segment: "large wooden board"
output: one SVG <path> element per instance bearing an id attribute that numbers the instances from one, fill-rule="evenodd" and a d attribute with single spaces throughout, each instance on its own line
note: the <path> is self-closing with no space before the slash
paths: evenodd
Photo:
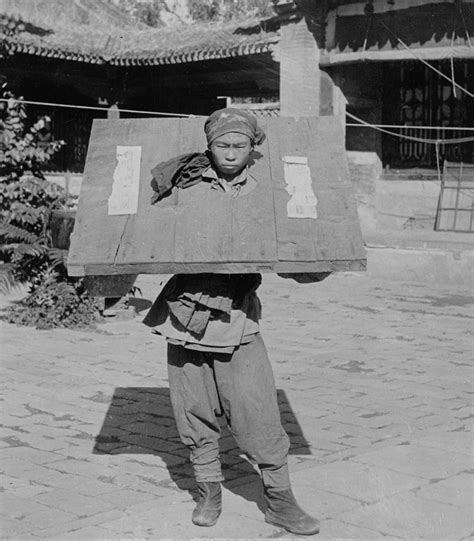
<path id="1" fill-rule="evenodd" d="M 204 118 L 95 120 L 92 129 L 83 181 L 68 260 L 68 270 L 71 276 L 150 273 L 245 272 L 307 272 L 365 270 L 366 258 L 346 160 L 342 127 L 335 117 L 313 118 L 274 118 L 260 121 L 268 137 L 256 150 L 249 172 L 257 179 L 256 188 L 249 193 L 235 198 L 210 188 L 208 182 L 183 190 L 175 190 L 172 195 L 151 206 L 150 170 L 158 163 L 186 152 L 205 150 Z M 117 147 L 141 146 L 138 203 L 137 213 L 120 215 L 109 214 L 108 200 L 111 194 L 117 162 Z M 291 198 L 285 178 L 284 158 L 307 159 L 312 190 L 317 199 L 317 217 L 288 217 L 287 205 Z"/>

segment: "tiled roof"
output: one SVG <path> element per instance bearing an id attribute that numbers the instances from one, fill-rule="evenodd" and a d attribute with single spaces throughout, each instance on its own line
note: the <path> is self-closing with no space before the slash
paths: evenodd
<path id="1" fill-rule="evenodd" d="M 177 27 L 146 28 L 129 25 L 125 20 L 110 18 L 101 25 L 96 15 L 86 17 L 94 23 L 82 24 L 72 17 L 68 20 L 60 17 L 56 19 L 49 13 L 28 10 L 15 13 L 11 4 L 18 6 L 26 1 L 33 6 L 37 0 L 0 0 L 0 13 L 11 22 L 24 23 L 16 31 L 0 34 L 4 50 L 10 54 L 20 53 L 100 64 L 127 65 L 151 65 L 190 62 L 202 60 L 257 54 L 271 51 L 273 46 L 278 40 L 279 18 L 261 21 L 255 19 L 217 23 L 199 23 Z M 81 4 L 81 9 L 92 0 L 73 0 L 74 5 Z M 38 0 L 47 4 L 49 0 Z M 58 0 L 63 3 L 72 0 Z"/>

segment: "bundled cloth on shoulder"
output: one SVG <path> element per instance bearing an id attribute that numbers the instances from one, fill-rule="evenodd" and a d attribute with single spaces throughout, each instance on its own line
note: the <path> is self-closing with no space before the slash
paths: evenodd
<path id="1" fill-rule="evenodd" d="M 202 153 L 192 153 L 184 154 L 161 163 L 154 167 L 151 171 L 153 178 L 151 182 L 151 186 L 154 192 L 151 202 L 153 204 L 170 194 L 174 187 L 184 189 L 199 183 L 202 179 L 202 172 L 211 165 L 211 160 L 208 152 Z"/>

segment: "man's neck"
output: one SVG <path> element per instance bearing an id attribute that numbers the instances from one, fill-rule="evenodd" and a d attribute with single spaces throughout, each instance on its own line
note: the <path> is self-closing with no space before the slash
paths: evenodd
<path id="1" fill-rule="evenodd" d="M 227 174 L 220 171 L 218 171 L 219 178 L 220 178 L 226 181 L 227 182 L 231 182 L 242 174 L 242 170 L 237 173 L 233 174 Z"/>

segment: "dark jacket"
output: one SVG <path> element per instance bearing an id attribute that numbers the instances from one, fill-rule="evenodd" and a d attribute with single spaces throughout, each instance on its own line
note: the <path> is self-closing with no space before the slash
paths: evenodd
<path id="1" fill-rule="evenodd" d="M 155 166 L 151 171 L 153 178 L 151 182 L 151 186 L 154 192 L 151 202 L 153 204 L 170 194 L 173 187 L 178 187 L 184 189 L 199 183 L 202 179 L 202 172 L 211 165 L 211 160 L 208 151 L 204 153 L 196 153 L 184 154 L 161 163 Z"/>
<path id="2" fill-rule="evenodd" d="M 168 316 L 173 318 L 188 331 L 198 338 L 203 334 L 210 319 L 225 318 L 230 319 L 231 309 L 238 307 L 245 295 L 258 289 L 262 279 L 260 274 L 225 274 L 201 273 L 192 275 L 175 275 L 167 283 L 153 304 L 143 322 L 148 326 L 152 327 L 162 324 Z"/>

